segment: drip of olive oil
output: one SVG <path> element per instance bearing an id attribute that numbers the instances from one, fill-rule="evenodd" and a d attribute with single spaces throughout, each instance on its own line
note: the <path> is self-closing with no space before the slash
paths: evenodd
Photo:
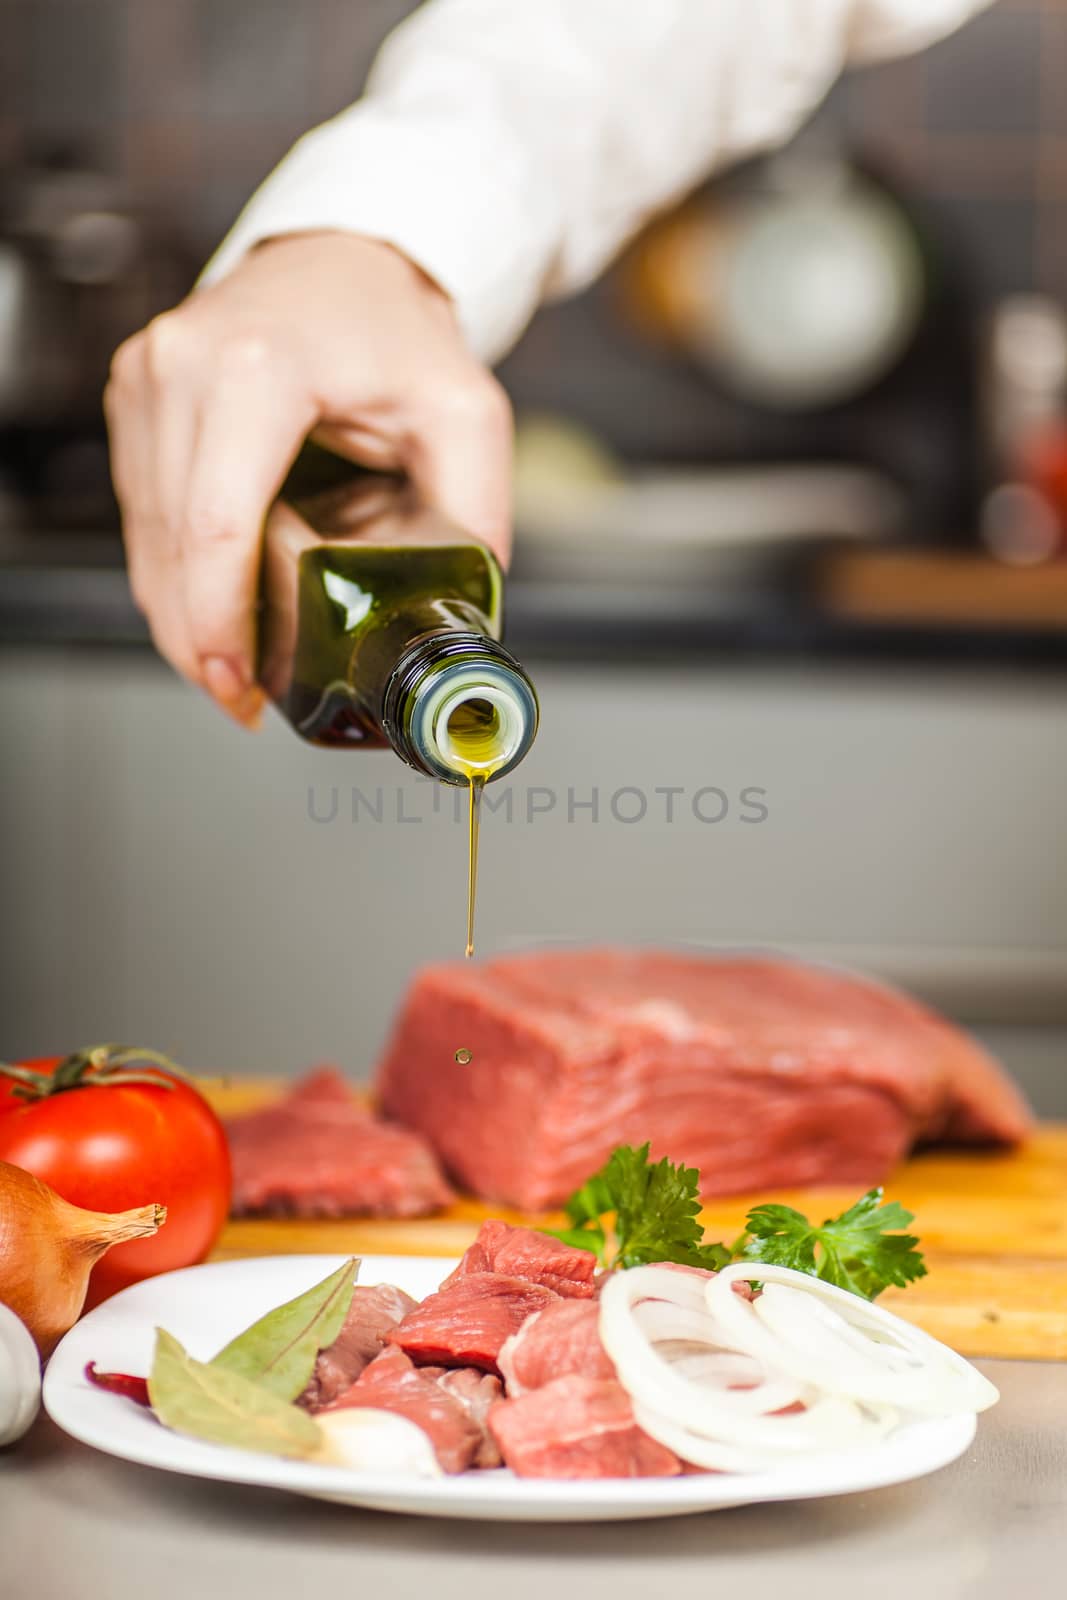
<path id="1" fill-rule="evenodd" d="M 447 731 L 450 752 L 456 768 L 467 780 L 469 791 L 467 925 L 465 957 L 473 957 L 479 844 L 481 799 L 485 784 L 506 758 L 507 742 L 499 708 L 493 701 L 483 696 L 474 696 L 461 702 L 449 716 Z"/>

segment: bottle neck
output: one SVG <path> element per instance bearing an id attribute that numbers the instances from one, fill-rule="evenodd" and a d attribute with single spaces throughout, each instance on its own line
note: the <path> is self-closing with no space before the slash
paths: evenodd
<path id="1" fill-rule="evenodd" d="M 397 662 L 385 690 L 381 722 L 387 737 L 400 756 L 417 770 L 447 782 L 460 783 L 479 777 L 488 782 L 513 769 L 525 756 L 537 732 L 539 709 L 535 689 L 519 663 L 496 640 L 477 631 L 451 629 L 424 636 L 408 648 Z"/>

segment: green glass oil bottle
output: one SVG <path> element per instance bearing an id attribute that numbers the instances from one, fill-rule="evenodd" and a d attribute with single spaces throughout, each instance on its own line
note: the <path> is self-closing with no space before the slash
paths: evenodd
<path id="1" fill-rule="evenodd" d="M 501 643 L 503 582 L 500 568 L 490 551 L 420 505 L 409 487 L 390 479 L 363 476 L 310 494 L 291 482 L 268 526 L 262 565 L 259 680 L 299 735 L 313 743 L 340 749 L 392 748 L 415 770 L 449 783 L 480 786 L 511 771 L 524 757 L 538 731 L 538 697 L 526 672 Z"/>

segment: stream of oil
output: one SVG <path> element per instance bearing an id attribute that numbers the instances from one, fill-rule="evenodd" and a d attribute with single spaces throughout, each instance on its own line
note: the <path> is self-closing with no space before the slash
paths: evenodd
<path id="1" fill-rule="evenodd" d="M 467 916 L 465 954 L 468 959 L 474 955 L 481 801 L 484 787 L 504 760 L 503 735 L 498 709 L 487 699 L 475 697 L 458 706 L 449 719 L 448 732 L 452 756 L 458 770 L 467 780 L 469 795 Z"/>
<path id="2" fill-rule="evenodd" d="M 449 719 L 448 730 L 452 755 L 457 769 L 467 780 L 469 804 L 467 900 L 465 957 L 469 960 L 474 955 L 481 802 L 485 785 L 506 759 L 503 734 L 497 709 L 489 700 L 473 698 L 457 707 Z M 463 1045 L 454 1050 L 454 1059 L 458 1065 L 468 1065 L 472 1059 L 472 1052 Z"/>
<path id="3" fill-rule="evenodd" d="M 469 845 L 466 942 L 465 955 L 468 960 L 474 955 L 475 912 L 477 885 L 481 800 L 486 778 L 483 774 L 472 774 L 469 778 Z"/>

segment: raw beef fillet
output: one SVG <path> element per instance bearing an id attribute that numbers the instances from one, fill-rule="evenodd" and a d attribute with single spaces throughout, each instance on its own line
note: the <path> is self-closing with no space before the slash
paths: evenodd
<path id="1" fill-rule="evenodd" d="M 591 1251 L 575 1248 L 536 1230 L 513 1226 L 496 1219 L 490 1219 L 482 1224 L 475 1242 L 470 1246 L 453 1272 L 442 1284 L 443 1289 L 471 1274 L 497 1273 L 542 1285 L 565 1297 L 589 1298 L 595 1295 L 596 1258 Z"/>
<path id="2" fill-rule="evenodd" d="M 319 1217 L 362 1215 L 402 1217 L 427 1215 L 448 1203 L 452 1194 L 430 1149 L 418 1134 L 378 1119 L 357 1101 L 343 1077 L 333 1069 L 321 1069 L 308 1076 L 280 1101 L 227 1123 L 233 1170 L 232 1214 Z"/>
<path id="3" fill-rule="evenodd" d="M 1020 1094 L 976 1043 L 920 1005 L 877 983 L 827 969 L 772 959 L 722 958 L 608 950 L 542 953 L 426 968 L 410 988 L 378 1075 L 383 1111 L 426 1136 L 449 1171 L 470 1192 L 533 1210 L 559 1205 L 621 1143 L 651 1143 L 653 1155 L 698 1166 L 706 1194 L 757 1192 L 802 1185 L 866 1186 L 883 1179 L 914 1143 L 937 1140 L 1010 1145 L 1025 1136 L 1031 1120 Z M 473 1057 L 461 1067 L 444 1044 L 461 1038 Z"/>
<path id="4" fill-rule="evenodd" d="M 551 1289 L 520 1279 L 493 1273 L 468 1274 L 428 1297 L 387 1336 L 388 1344 L 399 1346 L 416 1364 L 452 1367 L 472 1367 L 498 1375 L 497 1357 L 503 1344 L 533 1313 L 560 1299 Z"/>
<path id="5" fill-rule="evenodd" d="M 572 1373 L 494 1407 L 488 1422 L 506 1464 L 519 1476 L 550 1478 L 612 1478 L 673 1476 L 681 1473 L 682 1464 L 672 1452 L 649 1437 L 636 1424 L 628 1395 L 615 1379 L 599 1380 Z"/>
<path id="6" fill-rule="evenodd" d="M 400 1349 L 387 1349 L 369 1364 L 356 1382 L 327 1409 L 373 1408 L 402 1415 L 423 1429 L 431 1441 L 443 1471 L 456 1474 L 478 1464 L 498 1465 L 499 1458 L 485 1427 L 485 1413 L 501 1391 L 498 1380 L 491 1380 L 496 1392 L 484 1402 L 474 1400 L 469 1388 L 456 1393 L 442 1382 L 446 1375 L 442 1369 L 417 1368 Z M 451 1378 L 458 1379 L 461 1374 L 452 1372 Z M 474 1379 L 485 1378 L 480 1374 L 471 1374 Z"/>
<path id="7" fill-rule="evenodd" d="M 319 1353 L 313 1373 L 298 1402 L 309 1411 L 316 1412 L 330 1405 L 355 1382 L 365 1368 L 382 1350 L 387 1334 L 419 1303 L 396 1286 L 385 1284 L 373 1286 L 356 1285 L 348 1314 L 336 1340 Z"/>
<path id="8" fill-rule="evenodd" d="M 599 1333 L 599 1304 L 595 1301 L 561 1300 L 530 1317 L 506 1342 L 499 1352 L 498 1363 L 509 1398 L 537 1389 L 561 1377 L 576 1374 L 592 1379 L 612 1379 L 615 1375 L 614 1365 L 601 1344 Z"/>

